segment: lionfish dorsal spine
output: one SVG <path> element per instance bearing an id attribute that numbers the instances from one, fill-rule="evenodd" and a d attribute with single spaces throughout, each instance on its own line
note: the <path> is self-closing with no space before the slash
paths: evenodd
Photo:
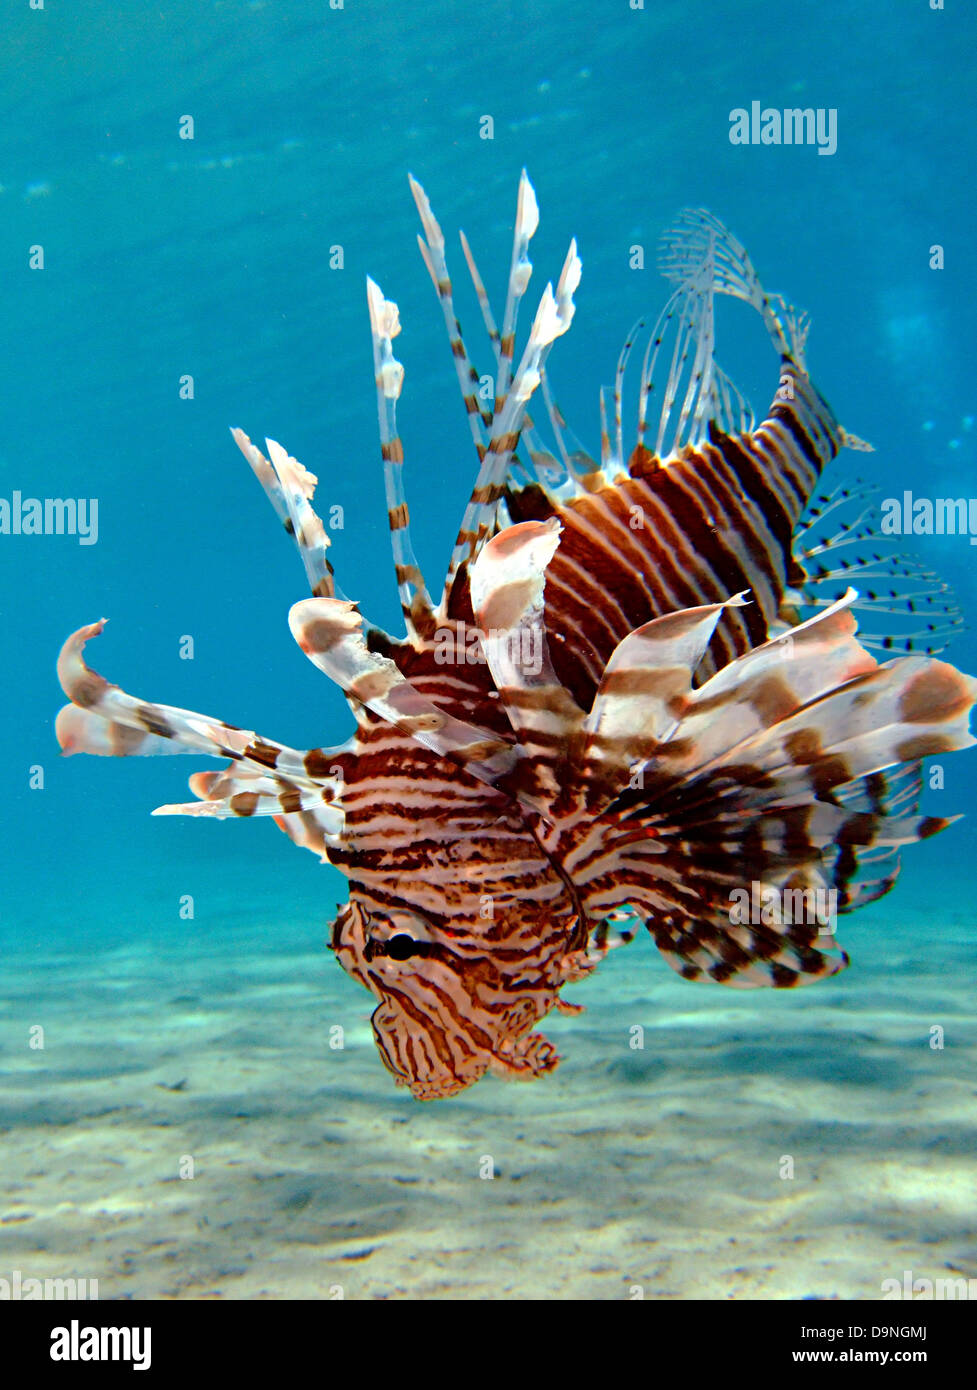
<path id="1" fill-rule="evenodd" d="M 418 239 L 424 261 L 439 296 L 456 370 L 480 465 L 452 552 L 445 584 L 443 606 L 460 566 L 473 560 L 497 526 L 500 505 L 526 417 L 528 401 L 540 383 L 549 350 L 555 338 L 566 332 L 574 315 L 573 294 L 580 281 L 580 262 L 574 241 L 571 245 L 555 292 L 547 284 L 535 316 L 528 343 L 517 369 L 513 369 L 518 310 L 529 284 L 532 268 L 527 248 L 538 224 L 538 207 L 532 186 L 524 170 L 519 189 L 508 290 L 501 333 L 496 329 L 484 288 L 466 240 L 463 244 L 496 359 L 496 396 L 491 414 L 480 412 L 476 388 L 479 377 L 469 358 L 454 309 L 451 282 L 445 258 L 443 234 L 422 187 L 412 177 L 410 183 L 425 235 Z"/>
<path id="2" fill-rule="evenodd" d="M 267 458 L 240 428 L 232 428 L 230 433 L 261 484 L 284 528 L 293 538 L 299 551 L 312 594 L 322 597 L 343 597 L 336 585 L 327 552 L 330 542 L 324 526 L 311 503 L 317 479 L 273 440 L 266 441 L 271 459 Z"/>
<path id="3" fill-rule="evenodd" d="M 367 292 L 373 351 L 378 417 L 388 517 L 399 596 L 408 636 L 416 635 L 419 617 L 428 618 L 432 610 L 432 603 L 411 542 L 409 511 L 403 479 L 404 452 L 397 425 L 396 409 L 404 378 L 404 368 L 393 352 L 392 341 L 401 331 L 398 307 L 395 302 L 386 299 L 376 282 L 367 277 Z"/>
<path id="4" fill-rule="evenodd" d="M 540 383 L 549 422 L 559 452 L 559 459 L 542 442 L 529 411 L 525 411 L 521 435 L 535 471 L 535 478 L 546 483 L 552 494 L 560 500 L 576 494 L 577 488 L 575 477 L 586 477 L 598 466 L 574 436 L 571 440 L 573 451 L 568 450 L 566 438 L 569 433 L 566 422 L 553 398 L 544 365 L 540 371 Z M 502 352 L 501 339 L 486 291 L 467 237 L 461 231 L 460 239 L 494 357 L 497 374 L 501 369 Z M 533 475 L 527 473 L 517 454 L 513 451 L 510 469 L 513 475 L 525 476 L 528 482 Z M 486 427 L 490 429 L 496 404 L 491 411 L 483 411 L 481 417 Z M 501 521 L 505 504 L 500 498 L 497 516 Z M 458 357 L 456 340 L 452 339 L 453 356 Z M 470 399 L 466 396 L 466 407 L 471 413 Z M 484 448 L 479 454 L 480 462 L 484 455 Z"/>
<path id="5" fill-rule="evenodd" d="M 487 430 L 491 428 L 492 412 L 479 405 L 479 376 L 469 357 L 453 302 L 453 288 L 445 257 L 445 239 L 423 187 L 409 174 L 408 181 L 421 221 L 424 234 L 417 237 L 420 253 L 439 298 L 460 389 L 479 462 L 483 460 L 487 447 Z M 484 313 L 491 315 L 484 286 L 479 283 L 476 287 Z M 495 340 L 499 337 L 496 329 Z"/>

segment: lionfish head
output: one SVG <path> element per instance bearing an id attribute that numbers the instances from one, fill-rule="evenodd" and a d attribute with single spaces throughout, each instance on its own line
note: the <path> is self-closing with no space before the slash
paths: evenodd
<path id="1" fill-rule="evenodd" d="M 513 997 L 513 980 L 500 971 L 473 932 L 470 937 L 454 925 L 449 930 L 414 910 L 373 907 L 369 910 L 353 896 L 334 921 L 330 945 L 345 970 L 381 1001 L 370 1019 L 381 1059 L 400 1085 L 406 1085 L 417 1100 L 443 1099 L 465 1089 L 490 1070 L 501 1075 L 531 1078 L 554 1068 L 560 1060 L 551 1042 L 531 1028 L 557 1001 L 557 987 Z"/>

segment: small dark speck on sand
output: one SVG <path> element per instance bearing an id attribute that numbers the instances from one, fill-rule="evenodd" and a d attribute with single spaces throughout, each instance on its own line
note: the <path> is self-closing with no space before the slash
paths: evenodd
<path id="1" fill-rule="evenodd" d="M 166 1090 L 172 1092 L 179 1092 L 184 1090 L 187 1084 L 187 1078 L 183 1078 L 174 1083 L 156 1083 L 156 1088 Z"/>
<path id="2" fill-rule="evenodd" d="M 357 1261 L 365 1259 L 374 1253 L 377 1247 L 366 1247 L 362 1249 L 348 1252 L 339 1257 L 345 1261 Z"/>

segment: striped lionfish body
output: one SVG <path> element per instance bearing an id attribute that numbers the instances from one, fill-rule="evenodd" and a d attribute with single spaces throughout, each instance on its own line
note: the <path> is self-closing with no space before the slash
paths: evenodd
<path id="1" fill-rule="evenodd" d="M 495 357 L 494 401 L 483 402 L 454 310 L 441 230 L 419 185 L 411 181 L 423 227 L 421 251 L 440 298 L 480 466 L 439 602 L 432 600 L 411 549 L 395 411 L 404 373 L 392 350 L 400 327 L 397 306 L 367 281 L 389 516 L 407 634 L 399 641 L 370 626 L 336 587 L 313 497 L 316 479 L 272 440 L 266 456 L 239 430 L 234 437 L 299 549 L 313 596 L 292 607 L 289 627 L 305 654 L 346 692 L 357 732 L 344 746 L 299 751 L 203 715 L 130 697 L 85 666 L 81 651 L 102 623 L 76 631 L 62 649 L 58 674 L 69 700 L 56 727 L 64 751 L 118 755 L 187 751 L 229 759 L 224 769 L 190 778 L 197 801 L 158 813 L 273 817 L 283 832 L 348 875 L 350 896 L 331 927 L 331 949 L 378 1002 L 371 1022 L 384 1063 L 421 1100 L 449 1096 L 491 1071 L 528 1077 L 550 1070 L 559 1058 L 534 1025 L 555 1007 L 574 1012 L 559 992 L 588 973 L 643 920 L 665 958 L 686 978 L 740 986 L 795 986 L 835 973 L 847 962 L 828 926 L 775 909 L 744 922 L 729 910 L 734 890 L 760 883 L 771 901 L 833 889 L 842 912 L 882 895 L 896 878 L 899 848 L 949 823 L 918 814 L 922 758 L 972 745 L 966 722 L 977 684 L 928 654 L 876 661 L 867 644 L 888 645 L 887 633 L 856 637 L 857 592 L 828 593 L 827 582 L 849 573 L 923 578 L 928 617 L 951 611 L 917 566 L 874 558 L 829 567 L 805 513 L 822 470 L 845 444 L 854 445 L 810 381 L 805 362 L 806 320 L 764 293 L 744 249 L 706 212 L 686 213 L 663 241 L 659 263 L 673 292 L 650 336 L 638 380 L 638 437 L 625 456 L 621 398 L 634 332 L 618 362 L 610 423 L 602 394 L 600 462 L 575 445 L 550 394 L 545 365 L 552 343 L 570 327 L 581 267 L 573 242 L 555 290 L 546 286 L 521 357 L 515 355 L 517 313 L 532 272 L 527 249 L 539 218 L 532 186 L 522 175 L 506 309 L 499 329 L 466 239 L 461 238 Z M 714 358 L 715 295 L 740 298 L 763 316 L 780 361 L 774 403 L 759 425 Z M 545 448 L 527 410 L 537 392 L 554 431 L 557 453 Z M 664 381 L 651 440 L 648 415 L 659 372 Z M 855 526 L 832 538 L 839 548 L 865 532 Z M 926 622 L 931 644 L 947 627 Z M 814 510 L 822 521 L 838 498 Z"/>

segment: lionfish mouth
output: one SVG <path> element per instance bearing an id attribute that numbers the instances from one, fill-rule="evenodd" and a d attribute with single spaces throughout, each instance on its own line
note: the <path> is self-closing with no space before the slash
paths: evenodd
<path id="1" fill-rule="evenodd" d="M 159 807 L 157 814 L 271 818 L 286 835 L 350 877 L 350 899 L 334 921 L 330 944 L 345 969 L 381 1000 L 371 1022 L 383 1064 L 421 1100 L 451 1096 L 488 1072 L 539 1077 L 560 1060 L 534 1024 L 556 1005 L 563 985 L 585 978 L 644 922 L 663 957 L 683 978 L 740 987 L 796 987 L 837 973 L 848 961 L 835 940 L 836 920 L 893 888 L 903 848 L 951 823 L 920 812 L 924 760 L 973 745 L 967 722 L 977 683 L 934 657 L 963 621 L 948 588 L 914 559 L 885 553 L 861 484 L 818 494 L 819 477 L 843 447 L 869 448 L 843 429 L 807 374 L 807 317 L 764 291 L 746 251 L 709 212 L 686 211 L 660 242 L 659 267 L 672 292 L 647 338 L 638 375 L 627 371 L 643 322 L 625 341 L 609 398 L 600 392 L 600 451 L 592 456 L 572 434 L 550 388 L 548 354 L 573 321 L 582 265 L 573 241 L 555 286 L 546 284 L 520 355 L 516 351 L 519 310 L 533 274 L 528 247 L 539 223 L 535 191 L 522 173 L 505 310 L 497 322 L 467 239 L 460 237 L 487 334 L 492 375 L 479 375 L 460 333 L 441 229 L 420 184 L 409 180 L 422 224 L 421 253 L 440 302 L 478 464 L 439 600 L 433 599 L 412 548 L 397 407 L 405 372 L 392 347 L 401 330 L 398 306 L 366 281 L 386 498 L 405 633 L 399 640 L 370 625 L 334 583 L 328 529 L 313 506 L 317 479 L 272 439 L 264 455 L 240 429 L 232 434 L 301 556 L 312 597 L 294 604 L 288 623 L 303 653 L 346 693 L 357 730 L 344 745 L 300 750 L 198 713 L 132 697 L 88 668 L 81 653 L 105 623 L 80 628 L 63 645 L 57 673 L 70 702 L 57 717 L 62 750 L 116 756 L 187 751 L 224 759 L 224 767 L 189 779 L 196 802 Z M 771 403 L 760 421 L 714 357 L 716 296 L 739 299 L 762 318 L 777 356 Z M 624 381 L 636 387 L 638 420 L 625 447 Z M 433 924 L 451 922 L 452 950 Z M 548 440 L 529 412 L 538 401 Z"/>

